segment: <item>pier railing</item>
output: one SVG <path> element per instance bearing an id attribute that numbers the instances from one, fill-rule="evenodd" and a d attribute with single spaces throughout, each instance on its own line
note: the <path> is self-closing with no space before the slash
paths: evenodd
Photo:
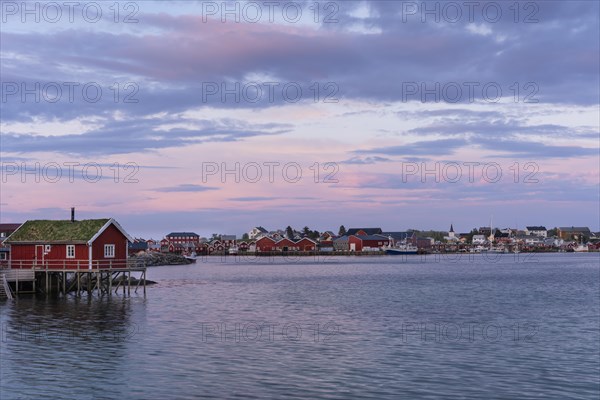
<path id="1" fill-rule="evenodd" d="M 85 260 L 79 260 L 66 259 L 62 260 L 45 260 L 41 261 L 35 260 L 11 260 L 8 264 L 8 269 L 30 269 L 38 271 L 55 271 L 70 270 L 74 271 L 105 270 L 117 270 L 143 268 L 145 265 L 142 260 L 125 259 L 103 260 L 93 260 L 90 267 L 89 261 Z"/>

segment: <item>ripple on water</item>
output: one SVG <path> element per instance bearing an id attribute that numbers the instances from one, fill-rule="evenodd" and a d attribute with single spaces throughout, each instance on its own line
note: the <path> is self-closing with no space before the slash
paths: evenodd
<path id="1" fill-rule="evenodd" d="M 147 297 L 138 294 L 126 299 L 119 295 L 101 299 L 64 299 L 26 298 L 0 304 L 2 328 L 0 382 L 0 398 L 94 399 L 99 398 L 256 398 L 275 397 L 308 398 L 402 398 L 419 399 L 452 398 L 588 399 L 599 397 L 599 268 L 596 255 L 539 255 L 536 263 L 488 262 L 474 256 L 469 262 L 399 262 L 391 258 L 332 258 L 322 263 L 306 260 L 290 263 L 232 263 L 206 260 L 199 265 L 151 268 L 147 277 L 159 283 L 149 287 Z"/>

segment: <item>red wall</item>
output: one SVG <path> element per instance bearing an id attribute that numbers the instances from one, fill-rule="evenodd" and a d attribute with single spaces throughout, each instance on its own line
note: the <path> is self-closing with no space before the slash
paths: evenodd
<path id="1" fill-rule="evenodd" d="M 257 251 L 262 252 L 272 251 L 276 248 L 275 243 L 272 239 L 264 237 L 264 238 L 259 239 L 256 243 L 256 247 Z"/>
<path id="2" fill-rule="evenodd" d="M 385 238 L 374 240 L 362 240 L 357 237 L 353 235 L 348 239 L 349 244 L 353 243 L 357 244 L 356 245 L 355 251 L 362 251 L 364 246 L 365 247 L 378 248 L 388 244 L 389 240 Z"/>
<path id="3" fill-rule="evenodd" d="M 126 237 L 112 224 L 93 242 L 92 255 L 94 261 L 100 261 L 104 266 L 108 267 L 106 261 L 111 260 L 123 264 L 119 267 L 124 267 L 128 249 Z M 87 244 L 75 244 L 75 258 L 66 258 L 66 248 L 67 244 L 52 244 L 50 251 L 43 255 L 43 262 L 47 264 L 49 268 L 77 268 L 79 261 L 79 268 L 88 268 L 88 248 Z M 35 265 L 36 255 L 36 245 L 32 244 L 11 244 L 11 268 L 19 268 L 22 264 L 24 268 L 31 268 Z M 115 244 L 115 258 L 104 258 L 104 244 Z M 37 263 L 42 263 L 41 253 Z"/>
<path id="4" fill-rule="evenodd" d="M 301 240 L 297 242 L 296 246 L 299 247 L 300 251 L 314 251 L 316 244 L 311 241 L 307 239 L 301 239 Z"/>
<path id="5" fill-rule="evenodd" d="M 66 254 L 66 244 L 52 244 L 49 252 L 43 251 L 43 258 L 41 254 L 37 261 L 38 263 L 47 262 L 50 267 L 62 268 L 63 266 L 76 268 L 79 259 L 80 267 L 87 266 L 88 254 L 87 244 L 79 244 L 75 245 L 75 259 L 67 259 Z M 12 268 L 19 268 L 22 264 L 24 268 L 32 268 L 36 261 L 36 245 L 32 244 L 11 244 L 11 252 Z"/>
<path id="6" fill-rule="evenodd" d="M 283 239 L 276 243 L 276 247 L 280 250 L 283 250 L 284 247 L 287 247 L 289 251 L 294 250 L 295 250 L 296 246 L 297 246 L 296 243 L 286 238 Z"/>
<path id="7" fill-rule="evenodd" d="M 355 245 L 355 251 L 362 251 L 362 240 L 353 235 L 348 238 L 349 249 L 353 248 L 351 246 L 352 243 L 356 244 Z"/>
<path id="8" fill-rule="evenodd" d="M 128 252 L 127 249 L 127 239 L 114 225 L 110 225 L 92 244 L 92 256 L 94 261 L 98 260 L 102 262 L 103 260 L 108 261 L 112 260 L 113 262 L 117 260 L 122 263 L 127 257 Z M 115 256 L 112 258 L 104 258 L 104 244 L 115 244 Z"/>

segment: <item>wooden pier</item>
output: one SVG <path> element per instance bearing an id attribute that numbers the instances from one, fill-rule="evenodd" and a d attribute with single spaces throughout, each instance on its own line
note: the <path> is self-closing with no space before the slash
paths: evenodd
<path id="1" fill-rule="evenodd" d="M 125 260 L 121 262 L 95 262 L 91 269 L 85 264 L 81 263 L 74 267 L 70 267 L 64 262 L 27 263 L 23 262 L 17 262 L 7 268 L 0 269 L 0 298 L 4 296 L 8 298 L 22 294 L 30 294 L 37 293 L 49 295 L 56 294 L 65 296 L 69 294 L 79 297 L 86 293 L 90 296 L 95 294 L 99 296 L 117 294 L 121 291 L 123 295 L 131 295 L 132 289 L 135 294 L 141 288 L 146 295 L 146 266 L 136 262 Z"/>

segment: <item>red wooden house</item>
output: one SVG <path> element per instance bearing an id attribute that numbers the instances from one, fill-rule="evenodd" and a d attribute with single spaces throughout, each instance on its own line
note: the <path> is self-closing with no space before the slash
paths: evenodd
<path id="1" fill-rule="evenodd" d="M 11 248 L 9 264 L 9 268 L 38 269 L 93 269 L 126 268 L 128 255 L 128 243 L 133 240 L 113 218 L 75 221 L 73 217 L 71 220 L 31 220 L 26 222 L 7 238 L 5 242 Z"/>
<path id="2" fill-rule="evenodd" d="M 281 239 L 275 243 L 275 248 L 280 251 L 295 251 L 296 249 L 296 243 L 291 240 L 287 238 L 283 238 Z"/>
<path id="3" fill-rule="evenodd" d="M 348 239 L 349 247 L 351 251 L 367 251 L 378 250 L 382 247 L 388 245 L 389 239 L 379 235 L 351 235 Z"/>
<path id="4" fill-rule="evenodd" d="M 256 241 L 256 251 L 259 252 L 270 252 L 275 250 L 276 248 L 276 244 L 275 240 L 274 240 L 269 237 L 262 237 Z"/>
<path id="5" fill-rule="evenodd" d="M 299 251 L 315 251 L 316 249 L 317 243 L 314 241 L 306 237 L 296 242 L 296 247 L 297 247 Z"/>

